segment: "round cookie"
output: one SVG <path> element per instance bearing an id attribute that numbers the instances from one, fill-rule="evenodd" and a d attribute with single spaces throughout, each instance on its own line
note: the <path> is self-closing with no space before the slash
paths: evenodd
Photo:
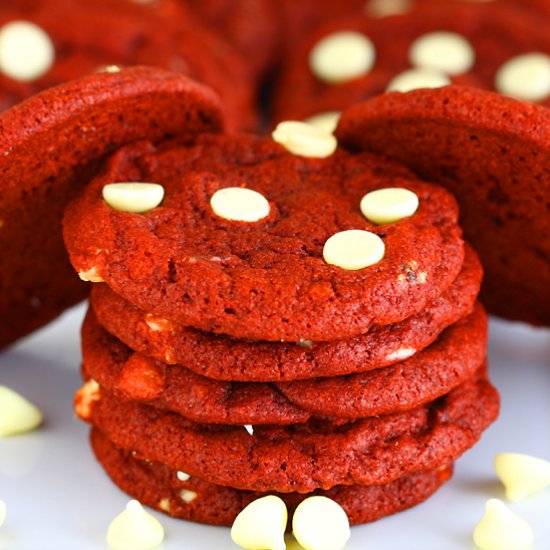
<path id="1" fill-rule="evenodd" d="M 158 462 L 150 461 L 131 452 L 118 449 L 97 429 L 91 431 L 91 442 L 96 457 L 117 485 L 142 503 L 175 517 L 203 523 L 230 526 L 239 512 L 255 499 L 263 497 L 265 493 L 243 491 L 209 483 L 194 477 L 184 480 L 178 478 L 177 472 Z M 315 495 L 322 495 L 334 500 L 343 507 L 352 525 L 373 521 L 382 517 L 398 512 L 422 502 L 452 476 L 452 466 L 442 466 L 431 470 L 413 473 L 386 485 L 362 486 L 338 486 L 326 491 L 319 490 L 308 494 L 291 493 L 277 494 L 285 501 L 291 518 L 295 508 L 305 498 Z"/>
<path id="2" fill-rule="evenodd" d="M 444 329 L 470 313 L 478 293 L 482 275 L 481 266 L 474 251 L 468 245 L 461 273 L 447 290 L 420 312 L 394 325 L 373 327 L 365 334 L 346 340 L 327 342 L 277 343 L 241 341 L 224 336 L 211 334 L 178 325 L 145 313 L 130 304 L 103 284 L 92 285 L 91 305 L 101 325 L 132 349 L 167 364 L 181 364 L 200 375 L 220 380 L 273 382 L 339 375 L 384 367 L 430 345 Z"/>
<path id="3" fill-rule="evenodd" d="M 0 291 L 0 314 L 5 321 L 0 328 L 0 347 L 6 345 L 48 321 L 85 296 L 86 288 L 75 276 L 69 264 L 61 236 L 61 218 L 65 205 L 96 172 L 99 159 L 126 143 L 148 137 L 156 141 L 178 134 L 189 140 L 202 131 L 218 131 L 223 126 L 219 101 L 212 92 L 183 76 L 156 69 L 136 67 L 112 74 L 107 73 L 97 74 L 47 90 L 0 114 L 0 169 L 2 173 L 0 208 L 0 277 L 2 284 Z"/>
<path id="4" fill-rule="evenodd" d="M 85 320 L 82 331 L 83 370 L 85 379 L 93 379 L 105 391 L 123 400 L 131 400 L 148 404 L 158 409 L 176 412 L 195 422 L 239 425 L 290 424 L 305 422 L 312 416 L 351 419 L 388 414 L 409 410 L 440 397 L 471 377 L 484 361 L 486 350 L 487 317 L 479 304 L 471 315 L 444 331 L 435 343 L 396 365 L 360 374 L 277 384 L 230 382 L 215 381 L 196 374 L 181 366 L 175 365 L 168 366 L 132 351 L 102 329 L 90 309 Z"/>
<path id="5" fill-rule="evenodd" d="M 550 37 L 540 20 L 532 11 L 507 3 L 479 2 L 436 2 L 417 5 L 405 14 L 379 19 L 363 17 L 359 14 L 335 21 L 316 31 L 289 55 L 273 95 L 272 110 L 275 120 L 294 118 L 301 119 L 327 111 L 340 111 L 356 102 L 381 93 L 396 76 L 416 66 L 439 68 L 438 73 L 446 75 L 450 83 L 473 86 L 493 90 L 497 84 L 497 74 L 505 63 L 519 55 L 534 52 L 550 55 Z M 333 69 L 313 72 L 310 66 L 310 57 L 322 40 L 341 31 L 352 31 L 368 38 L 374 51 L 370 54 L 371 64 L 367 63 L 366 53 L 356 54 L 358 60 L 363 59 L 364 65 L 358 65 L 349 77 L 333 82 L 325 82 L 326 77 L 334 78 Z M 450 32 L 464 38 L 469 46 L 456 42 L 456 38 L 447 37 L 447 42 L 433 45 L 432 52 L 443 52 L 443 47 L 450 50 L 448 54 L 439 57 L 433 53 L 411 56 L 415 42 L 422 36 L 439 31 Z M 541 103 L 550 105 L 550 87 L 546 95 L 540 98 Z M 353 59 L 352 51 L 362 51 L 356 44 L 346 54 L 347 59 Z M 339 67 L 344 64 L 334 59 L 330 66 Z"/>
<path id="6" fill-rule="evenodd" d="M 439 90 L 421 90 L 407 94 L 388 94 L 351 108 L 344 116 L 338 133 L 340 141 L 352 149 L 371 150 L 390 156 L 409 166 L 423 177 L 439 182 L 455 194 L 461 206 L 461 221 L 467 237 L 479 253 L 486 272 L 481 297 L 491 313 L 505 317 L 542 325 L 550 325 L 550 178 L 547 167 L 550 162 L 550 114 L 546 108 L 521 102 L 479 90 L 451 87 Z"/>
<path id="7" fill-rule="evenodd" d="M 36 25 L 46 34 L 53 48 L 53 64 L 31 79 L 25 80 L 4 69 L 10 66 L 1 60 L 17 56 L 18 45 L 3 44 L 0 59 L 0 108 L 5 109 L 42 90 L 108 67 L 142 65 L 156 66 L 184 74 L 215 89 L 223 99 L 228 129 L 254 130 L 257 122 L 255 110 L 253 85 L 243 59 L 218 36 L 204 27 L 190 11 L 181 6 L 177 20 L 150 5 L 128 0 L 72 0 L 68 2 L 60 0 L 29 2 L 25 0 L 13 0 L 0 7 L 0 34 L 16 20 Z M 29 59 L 39 56 L 37 45 Z M 16 67 L 24 63 L 22 58 Z"/>
<path id="8" fill-rule="evenodd" d="M 342 424 L 321 420 L 290 426 L 257 426 L 251 434 L 241 427 L 217 426 L 193 423 L 176 414 L 129 402 L 123 402 L 98 389 L 84 406 L 85 395 L 77 396 L 77 414 L 98 428 L 120 448 L 136 452 L 153 460 L 161 461 L 171 469 L 182 471 L 210 482 L 246 490 L 290 492 L 309 492 L 317 488 L 328 489 L 337 485 L 368 485 L 388 483 L 409 473 L 433 468 L 452 462 L 476 442 L 485 428 L 495 419 L 498 413 L 498 396 L 481 369 L 480 374 L 434 402 L 405 413 L 365 419 Z"/>
<path id="9" fill-rule="evenodd" d="M 242 338 L 273 341 L 329 340 L 363 334 L 374 324 L 392 324 L 422 310 L 451 284 L 460 271 L 464 254 L 455 201 L 444 189 L 421 182 L 399 166 L 368 154 L 352 155 L 340 149 L 325 160 L 292 155 L 270 139 L 250 136 L 203 136 L 194 147 L 175 146 L 156 148 L 145 143 L 119 150 L 81 196 L 67 209 L 64 223 L 66 242 L 74 268 L 83 274 L 92 271 L 129 302 L 143 310 L 179 324 Z M 323 257 L 324 244 L 333 234 L 349 229 L 366 230 L 384 240 L 385 257 L 375 265 L 352 271 L 328 264 Z M 395 223 L 377 226 L 363 216 L 358 205 L 365 192 L 391 186 L 408 188 L 417 194 L 421 203 L 416 213 Z M 163 205 L 142 215 L 112 210 L 101 197 L 106 183 L 137 180 L 161 183 L 166 190 Z M 256 222 L 232 221 L 216 214 L 209 201 L 219 189 L 244 186 L 261 194 L 269 202 L 269 214 Z"/>

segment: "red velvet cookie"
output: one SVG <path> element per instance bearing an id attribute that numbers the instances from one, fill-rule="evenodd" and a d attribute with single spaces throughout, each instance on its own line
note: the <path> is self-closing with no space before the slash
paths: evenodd
<path id="1" fill-rule="evenodd" d="M 136 307 L 176 323 L 240 338 L 271 340 L 331 340 L 365 333 L 372 325 L 395 323 L 422 310 L 448 288 L 461 269 L 464 251 L 454 198 L 441 188 L 421 182 L 398 165 L 368 154 L 351 155 L 340 148 L 327 159 L 313 159 L 292 155 L 270 139 L 245 136 L 202 136 L 193 147 L 172 146 L 156 148 L 148 143 L 122 149 L 109 160 L 101 174 L 67 210 L 64 225 L 65 240 L 76 271 L 93 273 Z M 327 263 L 322 255 L 326 239 L 343 230 L 368 230 L 384 242 L 385 255 L 376 265 L 352 271 Z M 358 204 L 367 191 L 394 186 L 408 188 L 419 196 L 419 208 L 414 214 L 395 223 L 377 226 L 362 215 Z M 102 189 L 109 182 L 142 181 L 161 183 L 166 190 L 163 205 L 140 215 L 114 210 L 102 199 Z M 215 192 L 230 187 L 244 187 L 260 193 L 269 213 L 256 222 L 233 221 L 215 214 L 210 201 Z"/>
<path id="2" fill-rule="evenodd" d="M 0 348 L 50 320 L 66 308 L 84 297 L 87 289 L 78 280 L 68 262 L 61 236 L 61 219 L 64 206 L 96 172 L 99 159 L 123 144 L 145 137 L 158 141 L 177 134 L 191 140 L 200 131 L 218 131 L 222 126 L 219 101 L 212 92 L 183 76 L 147 68 L 132 68 L 113 74 L 97 74 L 46 91 L 0 114 L 0 170 L 2 174 L 0 209 L 0 281 L 0 314 L 4 322 L 0 325 Z"/>
<path id="3" fill-rule="evenodd" d="M 527 92 L 516 84 L 531 77 L 517 68 L 504 78 L 502 69 L 508 61 L 521 55 L 534 52 L 550 56 L 550 35 L 533 11 L 509 3 L 491 2 L 439 2 L 419 3 L 404 14 L 378 19 L 363 16 L 359 13 L 333 22 L 317 30 L 289 54 L 273 95 L 272 111 L 275 119 L 301 119 L 327 111 L 340 111 L 356 102 L 380 94 L 389 86 L 397 75 L 416 67 L 437 69 L 438 77 L 416 81 L 415 86 L 443 86 L 445 82 L 501 91 L 504 95 Z M 358 63 L 348 71 L 312 71 L 311 61 L 325 39 L 343 31 L 351 31 L 367 38 L 369 43 L 349 45 L 346 55 L 348 60 L 356 57 Z M 421 44 L 417 39 L 442 31 L 460 35 L 438 40 L 426 40 Z M 550 87 L 532 100 L 550 106 Z M 548 70 L 549 58 L 542 62 L 541 74 Z M 347 63 L 334 60 L 331 67 L 345 67 Z M 533 88 L 539 88 L 534 78 Z"/>
<path id="4" fill-rule="evenodd" d="M 309 492 L 317 488 L 328 489 L 338 485 L 369 485 L 389 483 L 409 473 L 434 468 L 453 461 L 477 441 L 484 430 L 498 415 L 498 396 L 481 369 L 481 373 L 440 399 L 409 412 L 360 420 L 342 424 L 319 419 L 291 426 L 257 426 L 251 436 L 243 427 L 217 426 L 193 423 L 176 414 L 129 402 L 122 402 L 99 389 L 86 406 L 76 406 L 80 416 L 98 428 L 119 447 L 164 463 L 171 469 L 180 470 L 210 482 L 246 490 L 290 492 Z"/>
<path id="5" fill-rule="evenodd" d="M 183 480 L 172 470 L 160 462 L 150 461 L 131 452 L 118 449 L 98 430 L 92 429 L 91 440 L 96 457 L 117 485 L 142 503 L 175 517 L 203 523 L 230 526 L 239 512 L 255 499 L 263 497 L 265 493 L 243 491 L 206 482 L 195 477 Z M 338 486 L 326 491 L 318 490 L 308 494 L 292 493 L 282 493 L 278 494 L 285 502 L 289 511 L 289 526 L 294 509 L 299 503 L 309 496 L 322 495 L 334 500 L 343 507 L 352 525 L 373 521 L 382 517 L 398 512 L 422 502 L 452 476 L 452 466 L 443 466 L 432 470 L 413 473 L 385 485 L 357 486 Z"/>
<path id="6" fill-rule="evenodd" d="M 550 325 L 550 177 L 548 170 L 550 159 L 550 115 L 547 109 L 478 90 L 450 87 L 439 90 L 421 90 L 407 94 L 388 94 L 352 108 L 346 113 L 338 131 L 340 142 L 353 148 L 377 151 L 403 162 L 423 177 L 439 182 L 455 194 L 461 205 L 461 216 L 466 235 L 481 256 L 486 275 L 482 291 L 482 300 L 494 314 L 535 324 Z"/>
<path id="7" fill-rule="evenodd" d="M 91 304 L 101 325 L 132 349 L 166 364 L 181 364 L 200 375 L 215 379 L 237 381 L 279 381 L 338 375 L 384 367 L 430 345 L 444 329 L 470 313 L 478 293 L 481 282 L 482 271 L 477 255 L 466 245 L 465 263 L 458 277 L 444 293 L 420 312 L 394 325 L 373 327 L 366 334 L 345 340 L 328 342 L 276 343 L 243 341 L 224 336 L 211 334 L 178 325 L 143 312 L 126 301 L 103 284 L 92 285 Z"/>
<path id="8" fill-rule="evenodd" d="M 133 352 L 101 328 L 90 309 L 82 329 L 83 370 L 85 379 L 92 378 L 106 391 L 123 400 L 132 400 L 148 404 L 156 408 L 176 412 L 195 422 L 244 425 L 293 424 L 307 421 L 311 416 L 350 419 L 394 413 L 411 409 L 440 397 L 471 377 L 484 361 L 486 350 L 487 319 L 482 307 L 478 305 L 472 314 L 443 332 L 435 343 L 407 359 L 392 366 L 359 374 L 276 384 L 215 381 L 196 374 L 178 365 L 169 366 Z"/>
<path id="9" fill-rule="evenodd" d="M 192 13 L 182 7 L 176 20 L 150 6 L 130 0 L 75 0 L 67 1 L 59 0 L 32 2 L 25 0 L 11 0 L 0 7 L 0 34 L 16 21 L 35 24 L 48 38 L 53 54 L 52 64 L 30 78 L 18 74 L 22 59 L 15 67 L 15 72 L 4 62 L 0 62 L 0 108 L 4 109 L 21 101 L 43 89 L 95 72 L 106 66 L 150 65 L 182 73 L 215 89 L 223 99 L 228 128 L 253 130 L 256 126 L 253 84 L 241 56 L 214 33 L 204 27 Z M 18 45 L 7 40 L 2 43 L 4 61 L 11 49 L 12 56 L 16 61 Z M 34 45 L 33 55 L 28 57 L 35 59 L 41 57 L 37 50 L 47 46 Z"/>

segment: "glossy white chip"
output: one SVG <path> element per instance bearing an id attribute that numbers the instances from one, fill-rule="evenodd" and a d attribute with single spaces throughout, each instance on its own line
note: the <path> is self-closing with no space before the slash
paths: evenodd
<path id="1" fill-rule="evenodd" d="M 414 214 L 418 208 L 419 202 L 417 195 L 413 192 L 404 188 L 383 188 L 368 193 L 360 200 L 360 209 L 364 216 L 370 221 L 377 224 L 384 224 L 393 223 Z"/>
<path id="2" fill-rule="evenodd" d="M 506 497 L 512 501 L 519 501 L 550 486 L 550 462 L 546 460 L 525 454 L 515 453 L 501 453 L 496 456 L 494 462 L 495 471 L 502 482 L 506 490 Z"/>
<path id="3" fill-rule="evenodd" d="M 395 76 L 389 83 L 386 89 L 388 91 L 393 91 L 406 92 L 418 89 L 427 88 L 439 88 L 451 84 L 450 78 L 442 72 L 431 69 L 418 68 L 414 68 L 402 72 Z"/>
<path id="4" fill-rule="evenodd" d="M 486 504 L 485 514 L 475 528 L 473 534 L 473 539 L 476 546 L 481 550 L 520 550 L 530 548 L 533 541 L 533 533 L 529 524 L 522 518 L 518 515 L 512 512 L 504 503 L 497 499 L 489 499 Z"/>
<path id="5" fill-rule="evenodd" d="M 299 504 L 294 513 L 292 524 L 293 533 L 296 539 L 305 550 L 338 550 L 343 549 L 350 537 L 350 529 L 348 517 L 339 504 L 329 498 L 321 496 L 314 496 L 306 499 Z"/>
<path id="6" fill-rule="evenodd" d="M 550 97 L 550 56 L 540 53 L 534 52 L 517 56 L 510 59 L 499 68 L 495 78 L 495 86 L 497 91 L 505 95 L 514 97 L 522 100 L 535 102 L 542 101 Z"/>
<path id="7" fill-rule="evenodd" d="M 283 121 L 278 124 L 276 128 L 272 133 L 272 139 L 284 147 L 292 154 L 310 158 L 325 158 L 333 154 L 337 147 L 337 140 L 333 134 L 305 122 L 295 121 Z"/>
<path id="8" fill-rule="evenodd" d="M 310 117 L 305 120 L 305 123 L 327 134 L 331 134 L 335 131 L 341 115 L 341 111 L 327 111 Z"/>
<path id="9" fill-rule="evenodd" d="M 231 529 L 231 537 L 234 543 L 248 550 L 286 550 L 284 536 L 287 520 L 287 511 L 285 503 L 278 496 L 270 495 L 256 500 L 252 502 L 242 510 L 236 518 Z"/>
<path id="10" fill-rule="evenodd" d="M 260 193 L 250 189 L 238 187 L 228 187 L 217 191 L 213 194 L 210 200 L 211 207 L 215 214 L 223 218 L 234 221 L 251 222 L 255 222 L 267 217 L 270 211 L 270 206 L 268 200 Z"/>
<path id="11" fill-rule="evenodd" d="M 45 74 L 53 64 L 55 56 L 54 46 L 49 36 L 42 28 L 35 24 L 27 21 L 14 21 L 0 27 L 0 72 L 16 81 L 27 82 L 36 80 Z"/>
<path id="12" fill-rule="evenodd" d="M 124 511 L 114 518 L 108 528 L 106 539 L 108 546 L 113 550 L 151 550 L 159 546 L 162 542 L 164 538 L 164 529 L 161 523 L 154 517 L 143 509 L 140 503 L 135 500 L 131 500 L 127 505 Z"/>
<path id="13" fill-rule="evenodd" d="M 462 36 L 455 33 L 444 31 L 439 31 L 423 35 L 416 39 L 411 46 L 409 53 L 409 57 L 412 64 L 416 67 L 436 70 L 451 75 L 461 74 L 469 70 L 473 65 L 475 61 L 475 51 L 469 42 Z"/>
<path id="14" fill-rule="evenodd" d="M 335 234 L 326 241 L 323 251 L 323 256 L 326 262 L 346 270 L 358 270 L 376 264 L 384 257 L 385 249 L 384 242 L 376 234 L 362 230 L 347 230 Z"/>
<path id="15" fill-rule="evenodd" d="M 43 422 L 43 416 L 40 410 L 33 404 L 21 395 L 7 387 L 0 384 L 0 437 L 6 437 L 30 431 L 38 427 Z"/>
<path id="16" fill-rule="evenodd" d="M 331 34 L 320 40 L 310 52 L 309 63 L 311 71 L 318 79 L 330 83 L 339 83 L 363 76 L 370 72 L 374 64 L 376 55 L 374 45 L 365 35 L 354 31 L 343 31 Z"/>
<path id="17" fill-rule="evenodd" d="M 162 201 L 164 197 L 164 189 L 162 185 L 155 183 L 128 182 L 124 183 L 113 183 L 104 185 L 102 193 L 103 198 L 110 207 L 116 210 L 137 213 L 142 213 L 150 210 L 158 206 Z"/>

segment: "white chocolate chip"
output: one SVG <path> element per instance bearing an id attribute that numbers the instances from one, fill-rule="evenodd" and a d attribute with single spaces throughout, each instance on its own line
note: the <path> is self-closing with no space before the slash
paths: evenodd
<path id="1" fill-rule="evenodd" d="M 109 526 L 107 533 L 107 542 L 109 547 L 113 550 L 149 550 L 155 548 L 161 544 L 164 538 L 164 529 L 161 523 L 154 517 L 143 509 L 140 503 L 135 500 L 131 500 L 127 505 L 125 510 L 114 519 Z"/>
<path id="2" fill-rule="evenodd" d="M 384 257 L 385 249 L 384 242 L 376 235 L 370 232 L 359 230 L 348 230 L 337 233 L 328 239 L 325 244 L 323 250 L 323 257 L 327 263 L 348 270 L 358 270 L 376 264 Z"/>
<path id="3" fill-rule="evenodd" d="M 335 131 L 342 113 L 339 111 L 327 111 L 310 117 L 305 120 L 307 124 L 316 128 L 327 134 L 331 134 Z"/>
<path id="4" fill-rule="evenodd" d="M 100 385 L 93 379 L 89 379 L 77 392 L 74 399 L 74 406 L 76 414 L 82 419 L 85 420 L 89 419 L 91 415 L 91 410 L 92 404 L 100 399 Z"/>
<path id="5" fill-rule="evenodd" d="M 368 193 L 360 200 L 360 209 L 363 215 L 370 221 L 377 224 L 387 224 L 396 222 L 404 218 L 409 217 L 415 213 L 419 204 L 418 196 L 413 192 L 404 188 L 387 188 L 379 189 Z"/>
<path id="6" fill-rule="evenodd" d="M 79 271 L 78 274 L 81 280 L 96 283 L 105 282 L 103 278 L 99 274 L 96 267 L 95 266 L 85 271 Z"/>
<path id="7" fill-rule="evenodd" d="M 449 85 L 451 81 L 448 76 L 441 72 L 432 69 L 414 68 L 405 71 L 394 77 L 389 83 L 386 89 L 388 91 L 393 91 L 406 92 L 418 89 L 437 88 Z"/>
<path id="8" fill-rule="evenodd" d="M 522 500 L 528 496 L 544 489 L 550 486 L 550 462 L 539 458 L 524 454 L 514 453 L 501 453 L 496 456 L 494 462 L 495 471 L 505 487 L 507 498 L 512 501 L 518 501 Z"/>
<path id="9" fill-rule="evenodd" d="M 216 215 L 229 220 L 245 222 L 256 222 L 268 216 L 270 211 L 270 206 L 268 201 L 263 195 L 256 191 L 247 188 L 235 187 L 230 187 L 217 190 L 210 199 L 210 206 Z"/>
<path id="10" fill-rule="evenodd" d="M 238 514 L 231 529 L 231 537 L 234 543 L 248 550 L 285 550 L 284 534 L 288 517 L 285 503 L 280 497 L 270 495 L 253 501 Z"/>
<path id="11" fill-rule="evenodd" d="M 254 429 L 252 425 L 251 424 L 248 424 L 244 425 L 245 430 L 249 433 L 248 434 L 252 436 L 254 432 Z"/>
<path id="12" fill-rule="evenodd" d="M 157 332 L 172 331 L 172 323 L 168 320 L 164 318 L 155 316 L 155 315 L 149 313 L 145 315 L 144 320 L 148 327 L 153 331 Z"/>
<path id="13" fill-rule="evenodd" d="M 21 395 L 5 386 L 0 385 L 0 437 L 10 436 L 30 431 L 38 427 L 43 422 L 43 415 L 39 409 Z"/>
<path id="14" fill-rule="evenodd" d="M 345 512 L 338 503 L 326 497 L 320 496 L 308 497 L 298 505 L 294 513 L 292 525 L 293 533 L 296 539 L 305 550 L 338 550 L 343 548 L 349 539 L 350 535 L 349 521 Z"/>
<path id="15" fill-rule="evenodd" d="M 37 79 L 44 75 L 51 67 L 54 61 L 55 53 L 54 46 L 48 34 L 41 28 L 35 24 L 27 21 L 13 21 L 0 28 L 0 72 L 16 81 L 29 82 Z"/>
<path id="16" fill-rule="evenodd" d="M 337 147 L 337 141 L 334 135 L 309 124 L 305 122 L 293 121 L 283 121 L 277 125 L 276 129 L 272 133 L 272 137 L 274 141 L 280 144 L 293 154 L 310 158 L 325 158 L 333 154 Z"/>
<path id="17" fill-rule="evenodd" d="M 528 523 L 522 518 L 513 512 L 503 503 L 497 499 L 491 499 L 487 501 L 485 514 L 476 527 L 473 533 L 473 539 L 476 546 L 481 550 L 517 550 L 529 548 L 533 541 L 533 535 L 532 530 Z"/>
<path id="18" fill-rule="evenodd" d="M 189 480 L 191 476 L 188 474 L 184 472 L 180 471 L 178 471 L 176 475 L 178 480 L 183 481 L 187 481 Z"/>
<path id="19" fill-rule="evenodd" d="M 159 508 L 164 511 L 168 512 L 171 510 L 171 506 L 170 501 L 168 498 L 164 498 L 159 501 Z"/>
<path id="20" fill-rule="evenodd" d="M 102 194 L 104 200 L 112 209 L 135 213 L 144 213 L 158 206 L 162 201 L 164 197 L 164 189 L 162 185 L 154 183 L 125 182 L 127 183 L 114 183 L 108 184 L 103 187 Z"/>
<path id="21" fill-rule="evenodd" d="M 122 70 L 120 66 L 113 64 L 109 65 L 106 65 L 102 66 L 97 69 L 97 72 L 102 73 L 107 73 L 111 74 L 118 73 Z"/>
<path id="22" fill-rule="evenodd" d="M 497 91 L 505 95 L 515 97 L 522 100 L 535 102 L 542 101 L 550 97 L 550 57 L 542 53 L 533 52 L 513 57 L 501 66 L 497 72 L 495 79 L 495 86 Z"/>
<path id="23" fill-rule="evenodd" d="M 402 361 L 414 355 L 417 351 L 413 348 L 401 348 L 387 355 L 385 359 L 388 361 Z"/>
<path id="24" fill-rule="evenodd" d="M 380 18 L 405 13 L 411 9 L 413 4 L 412 0 L 370 0 L 366 2 L 364 9 L 367 15 L 371 17 Z"/>
<path id="25" fill-rule="evenodd" d="M 0 527 L 4 524 L 6 516 L 6 506 L 5 502 L 0 500 Z"/>
<path id="26" fill-rule="evenodd" d="M 364 35 L 358 32 L 350 31 L 344 31 L 331 34 L 318 41 L 310 53 L 309 62 L 310 68 L 314 75 L 321 80 L 330 83 L 340 83 L 366 75 L 373 67 L 376 55 L 375 49 L 371 41 Z"/>
<path id="27" fill-rule="evenodd" d="M 193 491 L 183 489 L 180 493 L 180 497 L 185 503 L 189 504 L 197 498 L 197 493 Z"/>
<path id="28" fill-rule="evenodd" d="M 409 52 L 409 57 L 412 64 L 417 67 L 437 70 L 445 73 L 449 75 L 454 75 L 461 74 L 469 70 L 473 65 L 475 61 L 475 53 L 473 48 L 467 40 L 459 34 L 443 31 L 425 34 L 413 42 Z"/>

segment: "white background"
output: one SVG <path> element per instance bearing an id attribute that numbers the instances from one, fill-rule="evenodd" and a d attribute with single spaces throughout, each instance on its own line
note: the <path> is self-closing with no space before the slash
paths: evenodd
<path id="1" fill-rule="evenodd" d="M 111 519 L 123 509 L 128 499 L 107 477 L 94 459 L 87 440 L 88 427 L 73 417 L 72 396 L 79 386 L 79 326 L 84 310 L 81 306 L 68 312 L 58 321 L 0 355 L 0 383 L 20 392 L 42 408 L 46 419 L 44 426 L 37 432 L 0 440 L 0 499 L 7 503 L 7 519 L 0 531 L 0 550 L 90 550 L 105 549 L 105 531 Z M 427 502 L 413 509 L 368 525 L 353 528 L 347 549 L 406 550 L 453 550 L 474 548 L 470 534 L 483 513 L 485 500 L 491 497 L 504 498 L 503 492 L 493 472 L 492 459 L 496 453 L 509 451 L 530 453 L 550 459 L 550 331 L 492 320 L 489 352 L 492 378 L 502 397 L 501 417 L 486 433 L 479 444 L 458 461 L 454 477 Z M 167 530 L 163 550 L 234 549 L 228 529 L 205 526 L 172 519 L 155 512 Z M 530 522 L 535 532 L 535 550 L 550 549 L 550 489 L 511 507 Z"/>

